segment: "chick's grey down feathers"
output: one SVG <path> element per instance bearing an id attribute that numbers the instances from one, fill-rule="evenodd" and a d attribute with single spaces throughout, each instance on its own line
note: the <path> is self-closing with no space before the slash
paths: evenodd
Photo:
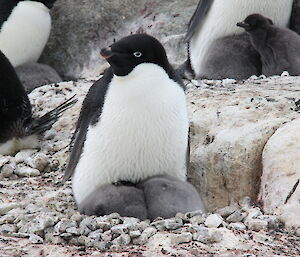
<path id="1" fill-rule="evenodd" d="M 244 22 L 239 23 L 236 25 L 243 27 L 248 33 L 250 37 L 250 40 L 253 46 L 260 54 L 262 65 L 262 74 L 267 75 L 265 76 L 280 75 L 284 71 L 288 71 L 290 75 L 300 75 L 300 36 L 295 32 L 286 28 L 280 28 L 274 25 L 270 19 L 259 14 L 252 14 L 246 18 Z"/>

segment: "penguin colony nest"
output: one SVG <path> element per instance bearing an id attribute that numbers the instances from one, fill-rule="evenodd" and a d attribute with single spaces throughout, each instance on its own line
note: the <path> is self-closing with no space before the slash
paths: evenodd
<path id="1" fill-rule="evenodd" d="M 203 214 L 199 212 L 180 214 L 173 218 L 164 220 L 159 218 L 151 223 L 149 220 L 141 221 L 135 218 L 121 217 L 115 213 L 101 217 L 91 217 L 79 214 L 76 209 L 72 196 L 71 183 L 61 184 L 65 162 L 68 155 L 68 145 L 80 110 L 81 102 L 89 88 L 95 80 L 82 80 L 78 82 L 68 82 L 57 85 L 44 86 L 33 91 L 29 96 L 37 114 L 43 114 L 75 93 L 80 101 L 73 107 L 66 112 L 51 130 L 47 132 L 39 150 L 23 150 L 13 157 L 0 156 L 1 195 L 0 212 L 0 256 L 38 256 L 35 249 L 40 249 L 39 256 L 52 256 L 45 253 L 53 247 L 66 250 L 73 253 L 77 253 L 84 250 L 84 254 L 96 254 L 100 251 L 107 252 L 122 252 L 131 256 L 143 256 L 142 252 L 153 251 L 151 256 L 177 256 L 178 252 L 189 253 L 195 256 L 206 253 L 215 254 L 227 253 L 238 254 L 246 251 L 250 256 L 254 256 L 258 253 L 269 253 L 287 256 L 296 256 L 300 251 L 299 237 L 289 234 L 282 230 L 282 225 L 275 215 L 264 215 L 259 208 L 251 205 L 249 199 L 245 198 L 240 202 L 216 211 L 216 214 Z M 233 244 L 227 243 L 232 239 L 237 241 Z M 15 247 L 22 241 L 22 247 Z M 63 256 L 69 256 L 66 251 Z M 238 248 L 236 244 L 243 245 Z"/>

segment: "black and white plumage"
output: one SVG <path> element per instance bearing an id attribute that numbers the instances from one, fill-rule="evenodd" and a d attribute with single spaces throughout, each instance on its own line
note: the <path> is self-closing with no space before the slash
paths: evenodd
<path id="1" fill-rule="evenodd" d="M 236 27 L 236 23 L 244 19 L 249 15 L 253 13 L 260 13 L 272 18 L 275 24 L 280 27 L 287 27 L 289 23 L 292 9 L 293 0 L 263 0 L 265 1 L 257 0 L 199 0 L 198 6 L 189 23 L 188 31 L 185 38 L 188 42 L 188 52 L 189 56 L 186 66 L 192 70 L 196 78 L 201 78 L 218 79 L 225 78 L 229 76 L 240 79 L 249 77 L 254 72 L 261 69 L 255 65 L 260 62 L 257 56 L 252 55 L 253 50 L 251 46 L 244 36 L 236 37 L 244 32 L 241 29 Z M 220 63 L 227 68 L 224 73 L 219 69 Z M 243 53 L 249 49 L 248 54 L 238 55 L 240 48 Z M 233 45 L 239 45 L 233 48 L 228 43 L 232 39 Z M 249 60 L 246 69 L 244 62 Z M 224 44 L 222 48 L 222 40 L 224 37 Z M 229 59 L 233 55 L 234 59 Z M 257 59 L 253 63 L 253 58 Z"/>
<path id="2" fill-rule="evenodd" d="M 49 38 L 51 27 L 51 18 L 49 12 L 56 0 L 0 0 L 0 49 L 6 56 L 14 67 L 16 67 L 29 62 L 36 62 L 40 56 Z"/>
<path id="3" fill-rule="evenodd" d="M 276 75 L 280 75 L 284 71 L 288 71 L 290 75 L 300 75 L 300 36 L 295 32 L 287 28 L 280 28 L 274 25 L 272 20 L 259 14 L 251 14 L 242 22 L 237 23 L 237 26 L 244 28 L 250 37 L 250 40 L 253 46 L 260 54 L 262 65 L 262 74 L 267 76 Z"/>
<path id="4" fill-rule="evenodd" d="M 183 83 L 169 63 L 163 46 L 154 38 L 145 34 L 139 34 L 126 37 L 113 44 L 108 48 L 101 49 L 101 53 L 111 65 L 102 78 L 91 87 L 83 103 L 82 109 L 74 135 L 70 158 L 65 174 L 65 179 L 72 177 L 73 194 L 79 209 L 82 213 L 97 215 L 102 215 L 121 210 L 121 215 L 138 217 L 142 219 L 147 218 L 147 199 L 151 202 L 151 194 L 147 194 L 143 189 L 142 181 L 155 176 L 164 176 L 167 181 L 169 175 L 179 183 L 186 183 L 186 154 L 188 147 L 188 131 L 189 127 Z M 198 192 L 185 187 L 186 192 L 198 199 L 197 205 L 190 204 L 186 210 L 203 208 Z M 182 204 L 178 202 L 178 210 L 182 211 Z M 170 216 L 174 215 L 174 210 L 167 212 Z M 124 185 L 124 181 L 134 185 L 130 186 Z M 178 196 L 181 200 L 182 191 Z"/>
<path id="5" fill-rule="evenodd" d="M 33 117 L 32 108 L 28 97 L 13 67 L 3 53 L 0 50 L 0 155 L 10 155 L 14 154 L 19 150 L 25 148 L 34 148 L 38 146 L 38 141 L 39 135 L 50 128 L 56 121 L 64 111 L 74 104 L 76 100 L 69 99 L 58 107 L 41 117 Z"/>

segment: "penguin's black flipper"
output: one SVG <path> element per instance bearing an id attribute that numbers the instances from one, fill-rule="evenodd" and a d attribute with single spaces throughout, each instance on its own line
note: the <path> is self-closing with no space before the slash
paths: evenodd
<path id="1" fill-rule="evenodd" d="M 101 115 L 103 105 L 108 86 L 113 76 L 112 69 L 110 68 L 105 71 L 105 72 L 102 78 L 101 78 L 93 84 L 89 90 L 87 95 L 83 102 L 79 118 L 77 122 L 76 128 L 71 141 L 70 148 L 71 153 L 68 162 L 64 175 L 63 182 L 67 181 L 73 174 L 79 160 L 84 144 L 86 137 L 87 131 L 90 124 L 95 124 L 98 120 Z"/>
<path id="2" fill-rule="evenodd" d="M 74 95 L 63 103 L 54 109 L 50 111 L 41 117 L 35 118 L 29 123 L 25 129 L 26 133 L 26 137 L 27 136 L 34 134 L 40 134 L 51 128 L 54 123 L 58 120 L 62 113 L 74 105 L 78 100 L 73 98 L 76 96 Z"/>
<path id="3" fill-rule="evenodd" d="M 190 20 L 188 25 L 188 29 L 187 33 L 185 37 L 185 41 L 189 41 L 193 35 L 197 27 L 202 21 L 205 17 L 209 10 L 213 2 L 213 0 L 199 0 L 197 7 L 193 15 Z"/>

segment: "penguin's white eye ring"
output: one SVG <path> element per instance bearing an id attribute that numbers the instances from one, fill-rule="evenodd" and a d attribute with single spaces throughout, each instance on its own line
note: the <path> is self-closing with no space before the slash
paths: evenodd
<path id="1" fill-rule="evenodd" d="M 142 53 L 138 51 L 136 52 L 134 52 L 133 55 L 138 58 L 142 56 Z"/>

